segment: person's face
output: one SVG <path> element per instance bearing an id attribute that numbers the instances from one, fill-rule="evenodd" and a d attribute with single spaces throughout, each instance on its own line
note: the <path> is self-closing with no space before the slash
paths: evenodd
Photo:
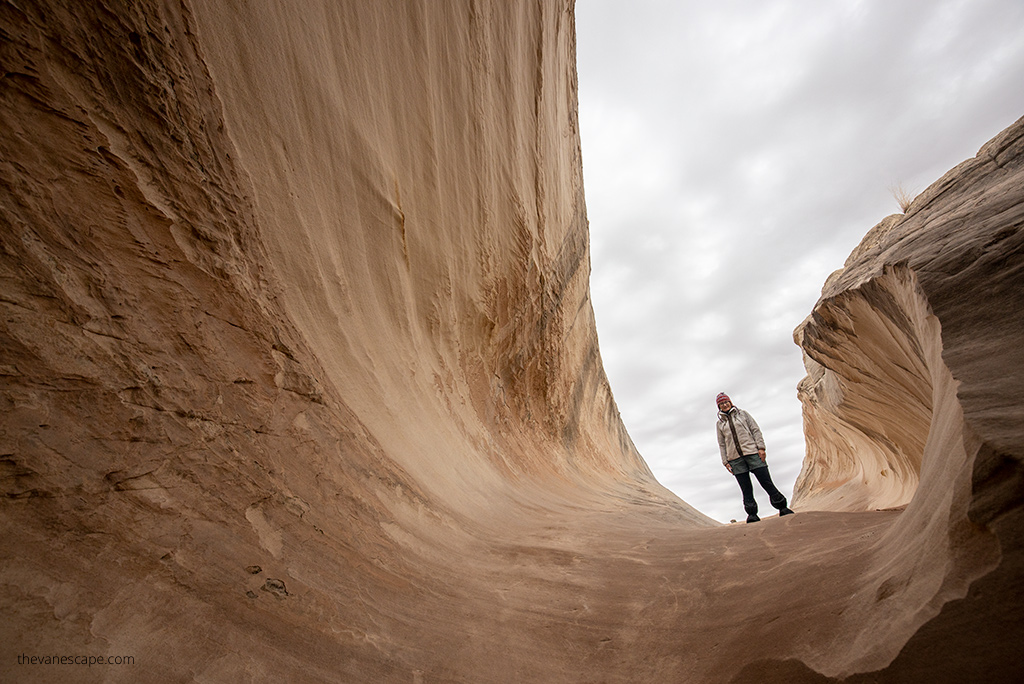
<path id="1" fill-rule="evenodd" d="M 729 410 L 733 407 L 731 401 L 724 401 L 719 404 L 719 410 L 724 412 Z"/>

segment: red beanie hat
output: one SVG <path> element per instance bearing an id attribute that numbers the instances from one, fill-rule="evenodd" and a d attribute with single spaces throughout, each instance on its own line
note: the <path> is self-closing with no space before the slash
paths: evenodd
<path id="1" fill-rule="evenodd" d="M 732 402 L 728 395 L 723 392 L 717 395 L 716 400 L 716 404 L 720 406 L 723 402 Z"/>

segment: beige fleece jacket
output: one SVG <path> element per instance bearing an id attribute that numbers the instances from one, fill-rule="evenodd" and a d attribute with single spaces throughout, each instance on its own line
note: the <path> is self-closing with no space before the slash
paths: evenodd
<path id="1" fill-rule="evenodd" d="M 743 455 L 754 454 L 765 448 L 763 437 L 759 427 L 750 414 L 743 410 L 733 406 L 728 413 L 732 416 L 742 453 L 737 453 L 736 444 L 729 426 L 728 417 L 725 412 L 718 412 L 717 433 L 723 466 L 727 465 L 728 461 L 738 458 Z"/>

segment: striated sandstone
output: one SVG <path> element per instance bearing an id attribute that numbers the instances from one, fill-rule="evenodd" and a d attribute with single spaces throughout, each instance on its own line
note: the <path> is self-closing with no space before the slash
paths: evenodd
<path id="1" fill-rule="evenodd" d="M 999 453 L 1018 460 L 1024 456 L 1016 430 L 1024 421 L 1024 358 L 1018 340 L 1024 329 L 1024 293 L 1022 252 L 1024 211 L 1020 156 L 1024 146 L 1024 119 L 984 146 L 975 158 L 962 163 L 918 196 L 905 214 L 890 216 L 870 231 L 842 268 L 830 277 L 812 314 L 793 334 L 804 351 L 808 375 L 799 388 L 804 407 L 808 454 L 796 491 L 803 506 L 835 510 L 864 510 L 909 504 L 918 488 L 926 454 L 943 425 L 965 423 L 972 434 Z M 954 413 L 938 412 L 944 402 Z"/>
<path id="2" fill-rule="evenodd" d="M 1015 618 L 1024 596 L 1021 590 L 1024 475 L 1021 430 L 1024 425 L 1024 195 L 1024 122 L 1022 118 L 918 196 L 903 216 L 890 216 L 871 230 L 840 271 L 830 277 L 811 316 L 794 332 L 795 341 L 803 348 L 808 375 L 799 385 L 808 451 L 792 502 L 801 510 L 868 510 L 906 507 L 886 539 L 891 567 L 906 566 L 893 577 L 909 595 L 929 584 L 939 591 L 921 613 L 939 616 L 923 626 L 888 671 L 891 677 L 955 677 L 954 673 L 921 660 L 943 660 L 927 642 L 947 628 L 961 634 L 960 648 L 993 649 L 974 633 L 994 628 L 996 644 L 1018 642 L 1023 633 Z M 992 660 L 1013 664 L 979 678 L 1010 682 L 1024 658 L 995 655 Z M 961 662 L 958 676 L 972 678 Z M 955 599 L 942 607 L 940 597 Z"/>
<path id="3" fill-rule="evenodd" d="M 4 614 L 0 677 L 7 681 L 493 682 L 965 681 L 972 672 L 1006 682 L 1018 669 L 1019 554 L 1019 376 L 1004 367 L 1020 329 L 977 302 L 1020 302 L 1019 126 L 987 147 L 987 156 L 956 170 L 836 278 L 801 335 L 818 383 L 806 385 L 810 450 L 800 495 L 810 508 L 861 508 L 851 512 L 809 512 L 752 526 L 717 526 L 656 483 L 622 426 L 601 364 L 588 289 L 588 244 L 577 125 L 572 4 L 537 2 L 288 2 L 51 2 L 0 4 L 4 74 L 0 82 L 0 483 L 0 601 Z M 67 669 L 17 664 L 18 655 L 132 655 L 132 665 Z M 852 471 L 872 472 L 884 461 L 895 472 L 886 488 L 846 486 Z M 961 302 L 954 293 L 976 286 L 985 296 Z M 862 510 L 909 501 L 905 512 Z"/>

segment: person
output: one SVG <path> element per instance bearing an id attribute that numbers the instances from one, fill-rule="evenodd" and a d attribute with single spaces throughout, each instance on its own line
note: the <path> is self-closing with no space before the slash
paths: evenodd
<path id="1" fill-rule="evenodd" d="M 716 401 L 719 411 L 716 429 L 722 462 L 726 469 L 736 477 L 742 493 L 744 508 L 748 515 L 746 523 L 759 522 L 757 502 L 754 498 L 750 474 L 754 474 L 762 488 L 768 493 L 771 505 L 778 510 L 780 516 L 792 514 L 792 510 L 788 508 L 786 498 L 772 482 L 766 460 L 766 450 L 762 434 L 757 424 L 749 413 L 733 405 L 729 396 L 724 393 L 717 394 Z"/>

